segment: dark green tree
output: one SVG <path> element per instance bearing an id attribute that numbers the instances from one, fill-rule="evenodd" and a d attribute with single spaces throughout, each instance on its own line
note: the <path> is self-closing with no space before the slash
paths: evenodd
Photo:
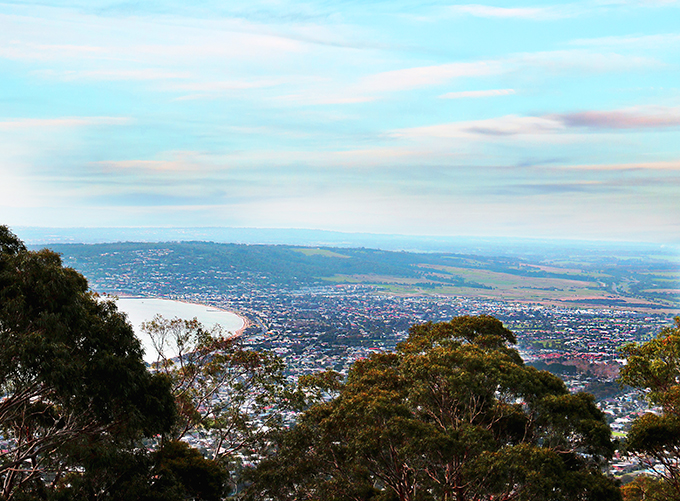
<path id="1" fill-rule="evenodd" d="M 228 474 L 218 461 L 206 459 L 199 451 L 190 447 L 186 443 L 179 441 L 165 443 L 162 449 L 155 453 L 155 460 L 154 473 L 158 480 L 154 484 L 154 488 L 166 493 L 173 492 L 179 493 L 181 499 L 190 499 L 210 501 L 218 501 L 224 498 Z"/>
<path id="2" fill-rule="evenodd" d="M 73 269 L 63 267 L 59 255 L 48 250 L 28 251 L 21 241 L 5 226 L 0 226 L 0 433 L 3 443 L 0 459 L 0 498 L 8 500 L 32 494 L 41 497 L 63 485 L 64 476 L 84 473 L 94 451 L 101 449 L 132 450 L 139 437 L 168 431 L 174 422 L 175 409 L 168 378 L 160 374 L 150 374 L 143 361 L 141 347 L 126 319 L 111 302 L 103 300 L 89 290 L 86 279 Z"/>
<path id="3" fill-rule="evenodd" d="M 95 444 L 89 449 L 90 453 L 82 465 L 82 471 L 72 472 L 64 476 L 50 499 L 54 501 L 96 500 L 101 501 L 178 501 L 195 500 L 216 501 L 223 499 L 227 482 L 227 472 L 218 462 L 204 458 L 200 451 L 183 442 L 175 441 L 166 441 L 160 449 L 151 453 L 143 449 L 129 450 Z"/>
<path id="4" fill-rule="evenodd" d="M 627 359 L 627 364 L 621 369 L 620 382 L 642 390 L 650 403 L 661 408 L 662 414 L 647 413 L 634 421 L 625 441 L 626 450 L 648 468 L 653 468 L 666 483 L 672 495 L 671 499 L 680 500 L 680 317 L 676 317 L 674 326 L 666 327 L 654 338 L 646 342 L 628 344 L 621 350 Z"/>
<path id="5" fill-rule="evenodd" d="M 408 339 L 393 353 L 375 354 L 354 364 L 336 398 L 310 406 L 300 417 L 294 429 L 280 435 L 274 456 L 262 461 L 252 473 L 251 498 L 285 500 L 401 500 L 407 501 L 452 500 L 620 500 L 620 491 L 601 471 L 614 449 L 605 417 L 588 394 L 570 394 L 560 378 L 525 365 L 512 345 L 516 337 L 497 320 L 488 316 L 454 318 L 451 322 L 413 326 Z M 320 380 L 327 389 L 334 380 L 325 375 Z"/>

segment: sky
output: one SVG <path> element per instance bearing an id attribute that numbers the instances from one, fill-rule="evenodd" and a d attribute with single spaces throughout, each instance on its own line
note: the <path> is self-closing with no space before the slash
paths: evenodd
<path id="1" fill-rule="evenodd" d="M 204 227 L 300 228 L 385 234 L 580 239 L 680 243 L 680 1 L 607 0 L 473 3 L 438 1 L 292 1 L 284 0 L 214 1 L 142 0 L 0 1 L 0 225 L 54 227 Z"/>

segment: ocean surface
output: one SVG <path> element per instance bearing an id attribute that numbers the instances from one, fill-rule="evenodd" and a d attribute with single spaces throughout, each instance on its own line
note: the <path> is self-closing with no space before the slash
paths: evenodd
<path id="1" fill-rule="evenodd" d="M 133 326 L 135 332 L 142 342 L 145 352 L 145 361 L 150 362 L 155 360 L 155 354 L 149 337 L 144 334 L 141 329 L 142 322 L 150 321 L 157 314 L 169 319 L 175 318 L 190 319 L 197 318 L 205 327 L 210 328 L 217 324 L 221 325 L 225 333 L 234 333 L 243 327 L 244 323 L 243 319 L 234 313 L 214 308 L 210 306 L 156 298 L 119 298 L 116 302 L 119 310 L 127 314 L 128 319 Z"/>

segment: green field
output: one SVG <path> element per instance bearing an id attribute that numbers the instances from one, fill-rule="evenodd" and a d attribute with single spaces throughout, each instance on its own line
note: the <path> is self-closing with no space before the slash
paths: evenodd
<path id="1" fill-rule="evenodd" d="M 320 256 L 332 258 L 342 258 L 346 259 L 352 257 L 347 255 L 341 254 L 328 249 L 316 248 L 297 248 L 296 251 L 301 253 L 307 256 Z"/>
<path id="2" fill-rule="evenodd" d="M 127 274 L 164 273 L 167 268 L 179 275 L 197 273 L 198 268 L 217 284 L 223 284 L 225 280 L 239 281 L 246 276 L 252 281 L 289 287 L 328 284 L 360 284 L 372 286 L 385 293 L 405 295 L 447 295 L 579 307 L 622 308 L 673 314 L 680 312 L 680 263 L 674 254 L 650 257 L 639 251 L 618 251 L 610 255 L 600 249 L 593 251 L 573 251 L 567 256 L 549 251 L 540 254 L 534 249 L 531 255 L 478 255 L 474 254 L 398 252 L 363 248 L 341 248 L 270 245 L 221 244 L 202 242 L 168 242 L 164 243 L 128 243 L 54 246 L 56 250 L 86 271 L 117 270 L 122 266 Z"/>
<path id="3" fill-rule="evenodd" d="M 665 272 L 662 279 L 657 272 L 637 273 L 636 277 L 616 277 L 600 271 L 588 271 L 573 267 L 543 266 L 523 267 L 535 269 L 549 276 L 535 276 L 529 271 L 524 275 L 515 273 L 523 268 L 505 272 L 487 269 L 428 264 L 418 264 L 418 268 L 423 273 L 418 277 L 403 277 L 388 275 L 335 275 L 324 279 L 333 282 L 371 285 L 386 293 L 401 295 L 444 295 L 474 297 L 531 303 L 588 307 L 614 307 L 674 313 L 680 310 L 679 294 L 680 272 Z M 453 280 L 459 283 L 449 283 Z"/>

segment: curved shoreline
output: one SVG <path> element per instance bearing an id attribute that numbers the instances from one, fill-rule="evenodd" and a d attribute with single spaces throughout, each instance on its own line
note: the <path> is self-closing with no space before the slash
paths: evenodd
<path id="1" fill-rule="evenodd" d="M 212 308 L 218 311 L 230 313 L 240 318 L 243 325 L 229 336 L 233 338 L 242 336 L 245 330 L 252 325 L 252 322 L 242 313 L 236 310 L 226 309 L 215 305 L 197 302 L 183 299 L 167 297 L 134 295 L 121 293 L 122 294 L 104 294 L 107 295 L 127 299 L 155 299 L 169 301 L 174 301 L 186 304 L 208 308 Z"/>
<path id="2" fill-rule="evenodd" d="M 154 297 L 155 299 L 159 299 L 170 300 L 192 305 L 205 307 L 208 308 L 214 308 L 215 310 L 233 314 L 240 318 L 243 323 L 242 327 L 235 331 L 231 337 L 239 337 L 242 335 L 246 328 L 250 326 L 250 320 L 241 313 L 237 311 L 223 308 L 209 304 L 201 303 L 180 299 L 174 299 L 159 297 Z"/>

